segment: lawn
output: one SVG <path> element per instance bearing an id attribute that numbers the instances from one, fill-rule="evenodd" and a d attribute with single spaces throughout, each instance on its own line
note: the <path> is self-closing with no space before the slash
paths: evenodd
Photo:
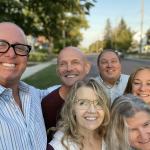
<path id="1" fill-rule="evenodd" d="M 57 77 L 56 70 L 56 65 L 51 65 L 44 69 L 29 77 L 23 80 L 25 82 L 36 87 L 41 89 L 49 87 L 53 85 L 59 84 L 61 83 L 58 76 Z"/>

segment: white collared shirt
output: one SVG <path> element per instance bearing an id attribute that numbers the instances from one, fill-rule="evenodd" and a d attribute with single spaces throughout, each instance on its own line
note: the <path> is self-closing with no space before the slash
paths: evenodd
<path id="1" fill-rule="evenodd" d="M 110 87 L 105 84 L 107 83 L 104 83 L 104 82 L 100 76 L 98 76 L 95 78 L 96 80 L 97 81 L 101 84 L 106 92 L 107 96 L 110 98 L 111 102 L 112 103 L 116 97 L 121 96 L 123 94 L 126 87 L 128 81 L 129 75 L 121 74 L 119 79 L 114 86 Z"/>
<path id="2" fill-rule="evenodd" d="M 22 105 L 22 111 L 15 101 L 12 94 L 12 89 L 8 88 L 6 88 L 0 85 L 0 150 L 46 150 L 47 139 L 45 127 L 41 108 L 41 102 L 42 98 L 52 91 L 58 87 L 53 87 L 46 90 L 40 90 L 28 85 L 23 82 L 19 82 L 19 94 Z"/>

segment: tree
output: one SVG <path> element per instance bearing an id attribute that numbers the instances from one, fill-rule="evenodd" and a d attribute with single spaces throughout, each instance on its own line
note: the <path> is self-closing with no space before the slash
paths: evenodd
<path id="1" fill-rule="evenodd" d="M 85 15 L 90 13 L 89 12 L 90 8 L 95 5 L 94 4 L 95 0 L 10 0 L 0 0 L 0 11 L 4 13 L 0 13 L 0 21 L 12 21 L 16 23 L 20 26 L 25 30 L 27 34 L 31 34 L 35 36 L 42 35 L 43 35 L 48 39 L 49 43 L 54 45 L 54 48 L 61 49 L 64 45 L 64 43 L 70 45 L 78 45 L 81 39 L 82 39 L 82 35 L 80 33 L 80 29 L 82 28 L 86 28 L 88 27 Z"/>
<path id="2" fill-rule="evenodd" d="M 112 29 L 111 24 L 109 19 L 106 20 L 106 25 L 104 31 L 104 38 L 103 39 L 105 44 L 104 47 L 104 48 L 108 49 L 106 48 L 112 48 Z"/>
<path id="3" fill-rule="evenodd" d="M 150 45 L 150 29 L 148 29 L 146 34 L 147 40 L 147 44 Z"/>
<path id="4" fill-rule="evenodd" d="M 112 44 L 113 42 L 113 47 L 114 49 L 118 49 L 123 52 L 126 52 L 124 51 L 128 50 L 132 43 L 132 36 L 133 34 L 130 30 L 130 28 L 127 28 L 127 26 L 124 20 L 123 21 L 123 17 L 120 21 L 119 25 L 113 30 L 112 37 L 113 41 Z"/>

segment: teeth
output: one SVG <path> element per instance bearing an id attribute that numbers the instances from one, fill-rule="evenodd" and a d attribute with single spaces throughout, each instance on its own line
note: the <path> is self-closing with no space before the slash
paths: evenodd
<path id="1" fill-rule="evenodd" d="M 96 117 L 86 117 L 87 120 L 92 120 L 90 121 L 96 120 Z"/>
<path id="2" fill-rule="evenodd" d="M 4 66 L 13 68 L 12 67 L 14 68 L 15 66 L 15 64 L 3 63 L 1 64 Z"/>
<path id="3" fill-rule="evenodd" d="M 108 70 L 108 72 L 113 72 L 113 70 Z"/>
<path id="4" fill-rule="evenodd" d="M 75 75 L 65 75 L 65 77 L 67 77 L 72 78 L 77 76 Z"/>
<path id="5" fill-rule="evenodd" d="M 144 97 L 146 97 L 150 95 L 148 94 L 139 94 L 139 96 Z"/>

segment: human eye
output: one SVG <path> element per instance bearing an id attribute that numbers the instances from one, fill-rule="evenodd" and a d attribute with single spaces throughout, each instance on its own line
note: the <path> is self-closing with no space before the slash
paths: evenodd
<path id="1" fill-rule="evenodd" d="M 17 44 L 19 45 L 15 45 L 15 50 L 20 53 L 27 53 L 28 51 L 28 47 L 25 45 Z"/>
<path id="2" fill-rule="evenodd" d="M 149 127 L 150 125 L 150 120 L 146 122 L 142 125 L 145 127 Z"/>
<path id="3" fill-rule="evenodd" d="M 116 59 L 112 59 L 114 60 L 110 61 L 114 64 L 118 62 Z"/>
<path id="4" fill-rule="evenodd" d="M 63 67 L 67 64 L 64 62 L 60 62 L 59 65 L 61 67 Z"/>
<path id="5" fill-rule="evenodd" d="M 96 106 L 101 106 L 101 105 L 100 101 L 96 100 L 94 101 L 96 102 L 94 102 Z"/>
<path id="6" fill-rule="evenodd" d="M 148 82 L 147 85 L 150 86 L 150 82 Z"/>
<path id="7" fill-rule="evenodd" d="M 101 63 L 103 65 L 107 64 L 108 62 L 106 60 L 102 60 Z"/>
<path id="8" fill-rule="evenodd" d="M 133 85 L 140 85 L 142 83 L 140 81 L 136 80 L 134 80 L 133 83 Z"/>
<path id="9" fill-rule="evenodd" d="M 84 99 L 80 99 L 78 102 L 80 106 L 87 105 L 88 105 L 88 101 Z"/>
<path id="10" fill-rule="evenodd" d="M 71 63 L 74 65 L 76 65 L 80 64 L 80 61 L 79 60 L 75 60 Z"/>
<path id="11" fill-rule="evenodd" d="M 2 41 L 0 41 L 0 49 L 3 49 L 9 46 L 8 45 L 6 42 Z"/>

